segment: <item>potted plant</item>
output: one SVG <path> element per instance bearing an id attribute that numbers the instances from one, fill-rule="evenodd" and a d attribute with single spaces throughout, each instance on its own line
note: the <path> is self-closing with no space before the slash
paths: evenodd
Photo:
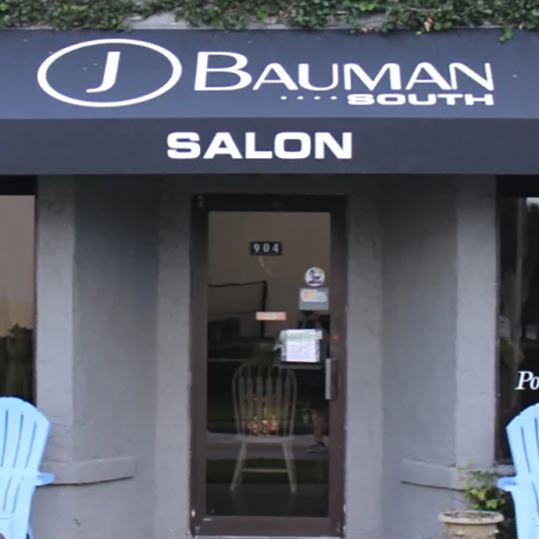
<path id="1" fill-rule="evenodd" d="M 440 514 L 438 520 L 445 525 L 446 534 L 449 539 L 494 539 L 499 532 L 499 539 L 507 539 L 515 537 L 512 501 L 507 497 L 507 493 L 500 491 L 496 485 L 496 473 L 476 470 L 467 470 L 461 478 L 463 482 L 463 495 L 468 505 L 467 509 L 448 511 Z"/>
<path id="2" fill-rule="evenodd" d="M 444 523 L 447 537 L 450 539 L 494 539 L 498 532 L 498 524 L 502 522 L 504 518 L 502 514 L 491 511 L 465 510 L 447 511 L 439 515 L 439 521 Z"/>

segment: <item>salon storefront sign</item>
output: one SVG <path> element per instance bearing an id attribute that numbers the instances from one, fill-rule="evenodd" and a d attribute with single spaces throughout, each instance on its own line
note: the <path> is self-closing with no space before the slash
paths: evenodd
<path id="1" fill-rule="evenodd" d="M 282 101 L 295 98 L 299 100 L 314 99 L 323 107 L 326 100 L 337 100 L 340 93 L 348 105 L 361 106 L 377 105 L 388 106 L 431 106 L 440 103 L 452 106 L 459 104 L 470 106 L 477 104 L 493 105 L 495 89 L 491 64 L 486 62 L 476 68 L 461 62 L 452 62 L 438 67 L 429 61 L 403 67 L 400 63 L 388 62 L 370 69 L 357 62 L 338 63 L 334 61 L 322 67 L 319 62 L 304 62 L 288 65 L 276 60 L 261 66 L 253 66 L 247 55 L 228 51 L 197 52 L 193 59 L 194 76 L 184 84 L 194 92 L 259 92 L 270 86 L 279 91 L 280 95 L 273 94 Z M 180 57 L 171 50 L 147 41 L 123 38 L 110 38 L 85 41 L 57 50 L 41 64 L 38 71 L 38 82 L 42 90 L 53 98 L 75 106 L 102 108 L 130 106 L 157 98 L 174 88 L 180 81 L 184 70 Z M 156 77 L 155 87 L 137 95 L 135 87 L 122 98 L 114 96 L 114 88 L 121 83 L 122 73 L 130 68 L 130 56 L 139 55 L 141 50 L 152 55 L 157 62 L 164 63 L 163 72 L 169 72 L 168 76 Z M 62 83 L 55 81 L 52 73 L 62 65 L 69 65 L 70 57 L 88 55 L 90 51 L 98 60 L 93 69 L 95 79 L 90 87 L 84 89 L 86 96 L 82 98 L 70 88 L 62 88 Z M 475 93 L 463 91 L 462 79 L 467 79 L 475 84 Z"/>
<path id="2" fill-rule="evenodd" d="M 248 31 L 230 34 L 217 31 L 139 30 L 124 34 L 97 32 L 58 32 L 37 30 L 0 32 L 0 174 L 19 175 L 42 174 L 416 174 L 538 174 L 539 158 L 536 146 L 539 129 L 539 71 L 530 69 L 539 53 L 539 35 L 517 31 L 510 43 L 500 44 L 495 30 L 462 30 L 420 37 L 412 34 L 356 35 L 346 31 Z"/>
<path id="3" fill-rule="evenodd" d="M 311 134 L 304 132 L 282 132 L 276 133 L 269 147 L 260 147 L 257 142 L 257 132 L 247 132 L 236 139 L 230 132 L 218 132 L 211 137 L 205 146 L 202 141 L 199 134 L 195 132 L 174 132 L 167 136 L 168 149 L 167 156 L 172 159 L 213 159 L 219 156 L 226 156 L 232 159 L 241 159 L 264 160 L 272 159 L 295 160 L 303 160 L 311 158 L 323 160 L 330 154 L 337 159 L 353 159 L 353 141 L 351 132 L 342 133 L 338 136 L 325 132 L 316 132 Z"/>

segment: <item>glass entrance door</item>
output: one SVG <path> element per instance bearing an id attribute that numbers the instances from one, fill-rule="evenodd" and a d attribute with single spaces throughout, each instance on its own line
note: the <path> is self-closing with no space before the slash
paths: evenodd
<path id="1" fill-rule="evenodd" d="M 235 197 L 231 199 L 198 199 L 200 257 L 192 270 L 198 273 L 193 298 L 198 303 L 198 327 L 193 339 L 198 339 L 193 360 L 195 421 L 194 430 L 193 532 L 199 535 L 339 535 L 342 529 L 343 481 L 343 357 L 345 279 L 344 238 L 338 231 L 342 211 L 336 212 L 335 200 L 283 199 Z"/>

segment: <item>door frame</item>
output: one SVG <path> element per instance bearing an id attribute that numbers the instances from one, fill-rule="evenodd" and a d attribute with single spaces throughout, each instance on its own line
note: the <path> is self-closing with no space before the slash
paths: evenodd
<path id="1" fill-rule="evenodd" d="M 193 536 L 253 536 L 344 537 L 345 471 L 346 381 L 346 346 L 347 280 L 348 257 L 347 248 L 347 200 L 345 196 L 327 195 L 290 195 L 268 194 L 261 195 L 225 194 L 194 194 L 191 203 L 190 268 L 191 287 L 190 292 L 190 332 L 191 382 L 190 387 L 191 429 L 190 496 L 190 531 Z M 329 461 L 329 516 L 321 518 L 303 517 L 206 516 L 205 484 L 206 480 L 207 329 L 208 219 L 211 211 L 288 212 L 322 212 L 331 214 L 331 270 L 332 280 L 331 301 L 334 308 L 331 313 L 330 355 L 338 361 L 337 377 L 338 393 L 337 400 L 331 401 L 329 422 L 331 430 Z"/>

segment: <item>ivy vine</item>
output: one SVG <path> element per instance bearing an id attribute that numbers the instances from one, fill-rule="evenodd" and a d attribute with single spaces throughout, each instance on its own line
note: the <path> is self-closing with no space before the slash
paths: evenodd
<path id="1" fill-rule="evenodd" d="M 39 0 L 0 0 L 0 28 L 20 28 L 42 26 L 60 30 L 79 29 L 128 30 L 133 17 L 145 18 L 165 12 L 172 12 L 178 20 L 184 20 L 192 27 L 212 27 L 227 30 L 242 30 L 252 23 L 269 21 L 293 27 L 309 29 L 319 29 L 335 25 L 345 25 L 357 31 L 378 30 L 382 31 L 405 30 L 421 33 L 466 27 L 495 26 L 502 28 L 502 39 L 508 39 L 513 28 L 539 31 L 539 0 L 315 0 Z M 376 21 L 373 25 L 373 15 Z"/>

